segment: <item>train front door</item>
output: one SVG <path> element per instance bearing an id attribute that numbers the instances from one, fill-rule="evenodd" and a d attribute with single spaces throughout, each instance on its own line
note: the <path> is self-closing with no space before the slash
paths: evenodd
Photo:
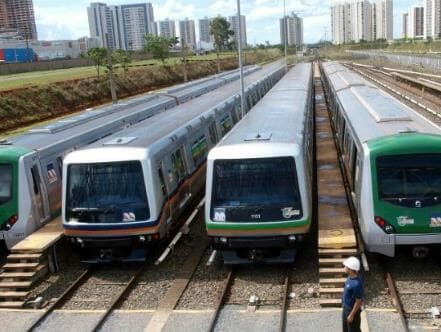
<path id="1" fill-rule="evenodd" d="M 34 218 L 36 225 L 43 223 L 48 220 L 50 216 L 47 198 L 46 188 L 45 188 L 38 163 L 33 162 L 28 170 L 28 176 L 30 188 L 31 197 L 32 201 L 32 209 Z"/>

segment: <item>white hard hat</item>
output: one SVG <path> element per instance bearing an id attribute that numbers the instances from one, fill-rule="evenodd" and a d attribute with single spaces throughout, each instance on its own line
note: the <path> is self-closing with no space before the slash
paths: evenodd
<path id="1" fill-rule="evenodd" d="M 360 262 L 356 257 L 352 256 L 343 261 L 343 265 L 348 268 L 355 271 L 359 271 L 360 269 Z"/>

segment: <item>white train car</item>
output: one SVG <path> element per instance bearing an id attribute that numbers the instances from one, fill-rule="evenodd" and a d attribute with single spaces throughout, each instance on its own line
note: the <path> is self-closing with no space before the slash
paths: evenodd
<path id="1" fill-rule="evenodd" d="M 295 258 L 296 248 L 309 232 L 311 221 L 312 172 L 313 168 L 313 109 L 312 68 L 311 64 L 304 63 L 297 65 L 286 74 L 254 108 L 208 155 L 207 164 L 205 217 L 208 236 L 212 239 L 213 248 L 222 251 L 224 262 L 230 264 L 238 264 L 258 261 L 269 262 L 292 262 Z"/>
<path id="2" fill-rule="evenodd" d="M 189 102 L 99 141 L 88 147 L 71 153 L 64 160 L 63 201 L 62 220 L 65 233 L 82 252 L 84 262 L 106 262 L 116 260 L 133 261 L 144 260 L 149 246 L 164 238 L 171 229 L 177 225 L 179 215 L 202 190 L 205 178 L 205 162 L 208 151 L 219 139 L 225 135 L 240 118 L 240 99 L 237 94 L 238 88 L 237 84 L 226 89 L 219 89 L 198 99 Z M 246 99 L 249 108 L 283 76 L 283 67 L 279 65 L 263 70 L 247 78 Z"/>
<path id="3" fill-rule="evenodd" d="M 155 92 L 124 100 L 115 105 L 108 105 L 92 109 L 88 109 L 80 113 L 30 130 L 23 134 L 0 141 L 0 238 L 9 249 L 18 242 L 50 220 L 60 215 L 61 207 L 61 186 L 63 157 L 68 153 L 81 147 L 85 146 L 163 111 L 184 103 L 192 99 L 228 84 L 238 79 L 239 73 L 235 70 Z M 256 72 L 261 67 L 251 66 L 244 71 L 246 75 Z"/>

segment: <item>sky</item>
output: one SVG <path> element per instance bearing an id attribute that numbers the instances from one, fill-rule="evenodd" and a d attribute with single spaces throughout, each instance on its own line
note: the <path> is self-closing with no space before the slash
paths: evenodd
<path id="1" fill-rule="evenodd" d="M 91 1 L 77 0 L 33 0 L 38 34 L 40 40 L 76 39 L 89 35 L 89 31 L 87 15 L 87 8 Z M 246 16 L 247 38 L 249 44 L 264 43 L 268 40 L 271 44 L 280 43 L 279 20 L 283 15 L 283 0 L 241 0 L 241 14 Z M 206 16 L 213 17 L 218 15 L 227 16 L 236 15 L 237 0 L 214 0 L 210 1 L 198 0 L 164 0 L 162 1 L 149 1 L 153 6 L 155 21 L 167 18 L 177 20 L 187 17 L 196 21 L 196 34 L 198 39 L 197 20 Z M 304 37 L 304 43 L 312 43 L 325 39 L 325 30 L 327 30 L 327 39 L 331 40 L 330 5 L 332 0 L 286 0 L 287 12 L 295 11 L 299 16 L 303 17 Z M 421 0 L 394 0 L 394 38 L 400 38 L 402 26 L 402 14 L 407 11 L 410 6 L 416 4 L 422 4 Z M 142 3 L 142 0 L 100 0 L 108 5 L 114 5 L 136 3 Z"/>

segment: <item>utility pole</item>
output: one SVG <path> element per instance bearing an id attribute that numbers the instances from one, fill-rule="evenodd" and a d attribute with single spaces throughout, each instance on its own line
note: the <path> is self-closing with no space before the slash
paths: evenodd
<path id="1" fill-rule="evenodd" d="M 240 5 L 240 0 L 237 0 L 237 6 L 238 28 L 239 32 L 238 41 L 238 55 L 239 59 L 240 79 L 241 101 L 241 118 L 243 118 L 245 113 L 245 104 L 244 100 L 245 96 L 244 87 L 243 70 L 242 55 L 242 26 L 241 22 Z"/>
<path id="2" fill-rule="evenodd" d="M 285 66 L 285 70 L 286 72 L 288 67 L 287 58 L 287 48 L 288 30 L 286 12 L 286 0 L 284 0 L 283 5 L 284 3 L 283 14 L 284 33 L 284 50 Z"/>

